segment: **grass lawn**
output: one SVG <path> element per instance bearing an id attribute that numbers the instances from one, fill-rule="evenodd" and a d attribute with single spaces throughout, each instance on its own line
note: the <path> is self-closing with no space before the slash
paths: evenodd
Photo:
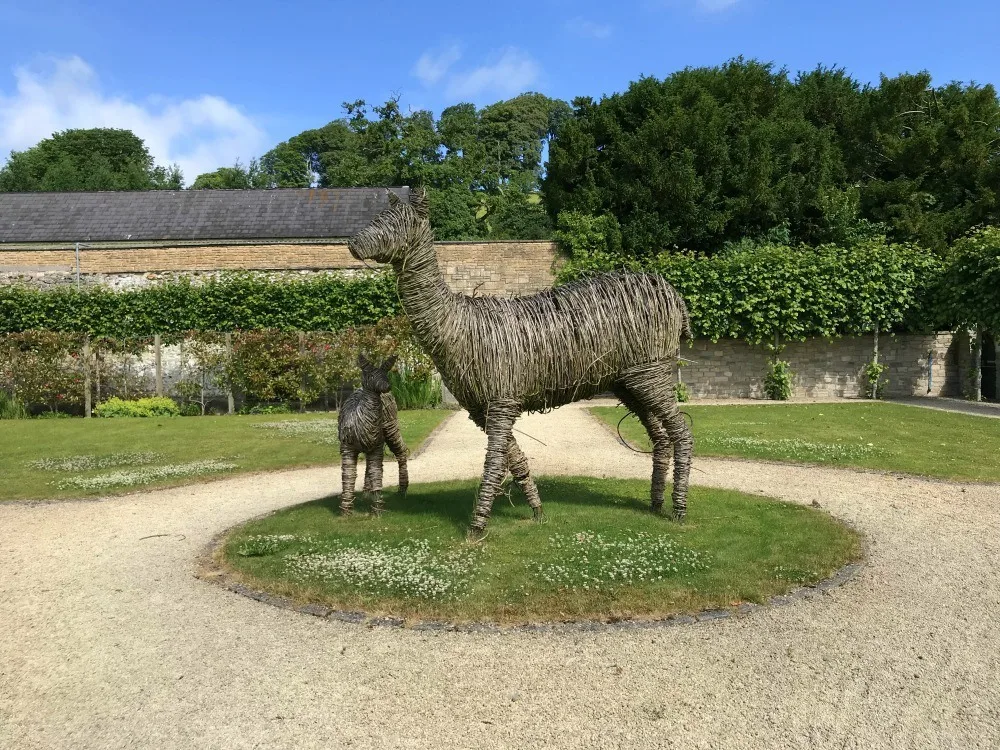
<path id="1" fill-rule="evenodd" d="M 888 403 L 867 403 L 731 405 L 713 406 L 681 405 L 692 416 L 696 456 L 721 456 L 809 463 L 890 471 L 958 480 L 1000 482 L 1000 420 Z M 649 450 L 650 443 L 642 425 L 632 416 L 621 424 L 621 433 L 633 447 Z M 614 428 L 626 412 L 623 407 L 594 407 L 591 412 Z"/>
<path id="2" fill-rule="evenodd" d="M 0 420 L 0 500 L 93 497 L 152 487 L 175 485 L 223 474 L 333 464 L 340 462 L 336 436 L 336 414 L 152 418 L 21 420 Z M 431 432 L 450 412 L 443 410 L 400 411 L 401 429 L 411 451 L 415 450 Z"/>
<path id="3" fill-rule="evenodd" d="M 410 618 L 510 622 L 658 616 L 765 600 L 802 584 L 817 581 L 860 556 L 859 535 L 824 512 L 739 492 L 691 487 L 688 520 L 682 525 L 648 511 L 649 481 L 582 478 L 541 478 L 538 482 L 548 522 L 534 523 L 525 500 L 515 490 L 512 503 L 499 497 L 486 539 L 476 545 L 465 541 L 475 495 L 475 480 L 414 485 L 404 499 L 392 491 L 386 493 L 388 512 L 377 519 L 361 512 L 345 518 L 338 513 L 338 496 L 297 506 L 247 523 L 230 533 L 222 547 L 223 562 L 248 585 L 303 601 L 324 603 L 335 608 Z"/>

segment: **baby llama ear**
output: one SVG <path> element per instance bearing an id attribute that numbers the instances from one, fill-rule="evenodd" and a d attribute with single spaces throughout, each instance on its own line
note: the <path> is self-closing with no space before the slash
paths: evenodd
<path id="1" fill-rule="evenodd" d="M 427 192 L 424 187 L 411 189 L 410 194 L 410 204 L 421 219 L 428 219 L 429 215 L 429 201 Z"/>
<path id="2" fill-rule="evenodd" d="M 358 366 L 363 369 L 370 368 L 372 363 L 367 359 L 363 353 L 359 353 L 357 360 Z"/>
<path id="3" fill-rule="evenodd" d="M 387 190 L 388 202 L 391 209 L 397 206 L 402 202 L 398 196 L 390 190 Z"/>
<path id="4" fill-rule="evenodd" d="M 391 355 L 388 359 L 384 361 L 380 369 L 387 373 L 392 370 L 396 363 L 398 359 L 398 355 Z"/>

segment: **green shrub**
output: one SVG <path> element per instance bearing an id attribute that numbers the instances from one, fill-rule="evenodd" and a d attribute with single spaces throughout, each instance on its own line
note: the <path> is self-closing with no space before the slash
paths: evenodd
<path id="1" fill-rule="evenodd" d="M 242 415 L 262 415 L 285 414 L 291 413 L 294 411 L 289 404 L 255 404 L 253 405 L 245 405 L 238 411 Z"/>
<path id="2" fill-rule="evenodd" d="M 180 416 L 180 409 L 172 399 L 165 397 L 150 397 L 127 401 L 114 396 L 100 405 L 93 411 L 96 416 L 107 418 L 128 417 L 167 417 Z"/>
<path id="3" fill-rule="evenodd" d="M 789 363 L 781 360 L 775 360 L 770 363 L 764 379 L 764 391 L 768 398 L 774 400 L 789 400 L 792 393 L 792 378 L 793 374 L 789 367 Z"/>
<path id="4" fill-rule="evenodd" d="M 0 419 L 23 419 L 28 418 L 29 414 L 27 409 L 24 404 L 11 394 L 3 390 L 0 390 Z"/>
<path id="5" fill-rule="evenodd" d="M 884 373 L 888 370 L 888 366 L 884 364 L 872 361 L 867 363 L 864 369 L 865 391 L 865 396 L 870 399 L 877 399 L 882 398 L 885 388 L 889 382 L 888 378 L 883 379 Z"/>
<path id="6" fill-rule="evenodd" d="M 683 382 L 679 382 L 675 384 L 675 392 L 677 401 L 684 404 L 690 400 L 690 393 L 687 384 Z"/>

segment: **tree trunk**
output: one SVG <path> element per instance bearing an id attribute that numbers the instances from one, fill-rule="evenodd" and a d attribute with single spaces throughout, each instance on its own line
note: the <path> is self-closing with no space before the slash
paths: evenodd
<path id="1" fill-rule="evenodd" d="M 982 336 L 983 336 L 981 327 L 977 326 L 975 330 L 975 334 L 972 347 L 972 358 L 969 388 L 969 397 L 974 401 L 978 402 L 982 400 L 982 351 L 983 347 Z"/>
<path id="2" fill-rule="evenodd" d="M 306 379 L 306 375 L 304 366 L 305 356 L 305 333 L 301 331 L 298 334 L 299 352 L 301 373 L 300 384 L 299 413 L 305 413 L 305 396 L 307 384 Z"/>
<path id="3" fill-rule="evenodd" d="M 879 324 L 877 321 L 874 326 L 873 339 L 873 364 L 877 366 L 878 364 L 879 350 Z M 877 376 L 869 383 L 870 389 L 870 399 L 875 400 L 877 397 L 878 389 L 877 391 L 879 377 Z"/>
<path id="4" fill-rule="evenodd" d="M 157 398 L 164 396 L 163 389 L 162 347 L 162 339 L 159 333 L 154 336 L 154 356 L 155 378 L 155 390 Z"/>
<path id="5" fill-rule="evenodd" d="M 91 372 L 90 361 L 91 355 L 90 336 L 85 334 L 83 341 L 82 353 L 83 375 L 84 382 L 83 386 L 84 390 L 84 414 L 85 418 L 91 418 L 92 414 Z"/>
<path id="6" fill-rule="evenodd" d="M 235 411 L 234 395 L 231 386 L 227 381 L 227 412 L 229 415 L 233 415 Z M 232 355 L 232 335 L 230 331 L 225 334 L 225 345 L 227 361 L 227 365 L 229 365 Z"/>

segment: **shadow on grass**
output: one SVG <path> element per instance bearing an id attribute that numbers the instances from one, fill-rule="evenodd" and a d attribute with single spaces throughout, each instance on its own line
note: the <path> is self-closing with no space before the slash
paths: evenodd
<path id="1" fill-rule="evenodd" d="M 392 515 L 412 517 L 414 523 L 431 520 L 446 523 L 460 531 L 466 530 L 471 522 L 478 491 L 478 481 L 473 485 L 469 480 L 412 485 L 404 498 L 394 487 L 383 491 L 385 512 Z M 561 477 L 543 477 L 536 480 L 543 506 L 554 510 L 563 505 L 590 507 L 613 507 L 649 518 L 651 514 L 648 502 L 637 498 L 623 483 L 617 491 L 609 491 L 605 480 L 594 480 L 602 484 L 596 486 L 585 478 Z M 517 486 L 507 482 L 494 502 L 492 517 L 499 522 L 531 521 L 533 516 L 525 496 Z M 332 516 L 341 518 L 339 493 L 298 506 L 303 508 L 311 506 L 324 509 Z M 355 499 L 354 514 L 370 513 L 371 499 L 366 493 L 358 492 Z M 669 508 L 669 486 L 666 507 Z"/>

